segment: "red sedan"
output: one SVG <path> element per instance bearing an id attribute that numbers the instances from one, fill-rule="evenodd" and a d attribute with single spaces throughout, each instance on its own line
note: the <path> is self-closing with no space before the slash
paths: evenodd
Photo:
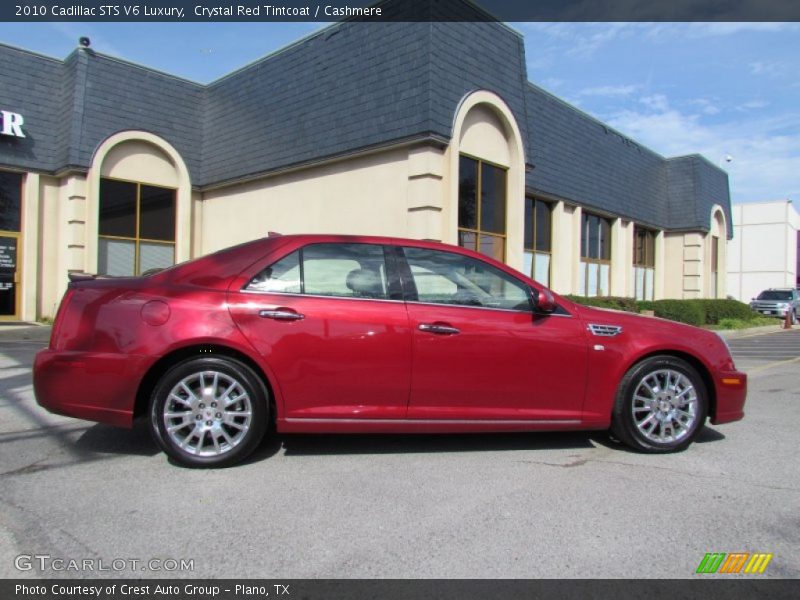
<path id="1" fill-rule="evenodd" d="M 238 462 L 255 449 L 273 419 L 278 432 L 465 432 L 611 429 L 619 439 L 641 452 L 681 451 L 695 438 L 709 416 L 715 425 L 742 419 L 747 375 L 737 371 L 725 343 L 712 332 L 664 320 L 580 306 L 558 296 L 507 266 L 472 251 L 437 243 L 389 238 L 293 234 L 252 241 L 143 277 L 113 278 L 73 275 L 56 317 L 49 347 L 37 355 L 34 368 L 34 389 L 39 404 L 56 413 L 129 427 L 136 416 L 147 416 L 154 437 L 166 454 L 189 466 L 222 466 Z"/>

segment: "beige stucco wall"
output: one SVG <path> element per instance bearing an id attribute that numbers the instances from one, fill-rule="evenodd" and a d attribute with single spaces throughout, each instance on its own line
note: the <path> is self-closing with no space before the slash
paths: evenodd
<path id="1" fill-rule="evenodd" d="M 40 176 L 39 200 L 40 204 L 40 222 L 41 226 L 38 231 L 39 259 L 39 265 L 37 265 L 38 293 L 37 315 L 25 319 L 31 320 L 37 316 L 54 317 L 58 304 L 67 284 L 67 274 L 63 256 L 59 257 L 59 240 L 64 238 L 66 231 L 66 223 L 61 222 L 60 214 L 61 183 L 57 178 Z"/>
<path id="2" fill-rule="evenodd" d="M 555 203 L 551 214 L 552 220 L 552 227 L 551 286 L 554 291 L 565 294 L 572 293 L 574 284 L 573 277 L 575 270 L 573 265 L 577 259 L 577 245 L 572 243 L 574 239 L 574 212 L 581 209 L 565 204 L 562 200 Z"/>
<path id="3" fill-rule="evenodd" d="M 269 231 L 284 233 L 331 233 L 399 236 L 406 235 L 408 225 L 409 167 L 409 150 L 401 148 L 264 179 L 204 192 L 199 216 L 196 222 L 201 254 L 209 253 L 233 244 L 266 236 Z"/>

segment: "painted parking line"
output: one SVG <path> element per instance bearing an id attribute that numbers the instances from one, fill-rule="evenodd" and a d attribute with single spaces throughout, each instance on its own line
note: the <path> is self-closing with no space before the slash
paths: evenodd
<path id="1" fill-rule="evenodd" d="M 746 372 L 750 375 L 756 374 L 775 367 L 795 363 L 800 363 L 800 357 L 797 357 L 786 360 L 782 360 L 769 363 L 753 368 L 747 369 Z"/>

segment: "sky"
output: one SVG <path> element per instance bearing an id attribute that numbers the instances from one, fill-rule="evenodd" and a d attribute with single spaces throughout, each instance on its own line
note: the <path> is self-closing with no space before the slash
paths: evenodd
<path id="1" fill-rule="evenodd" d="M 697 153 L 729 172 L 732 201 L 739 202 L 791 199 L 800 205 L 800 23 L 511 23 L 524 36 L 529 80 L 666 157 Z M 80 36 L 89 36 L 94 50 L 202 83 L 213 80 L 325 27 L 322 23 L 0 23 L 0 42 L 63 59 L 74 49 Z"/>

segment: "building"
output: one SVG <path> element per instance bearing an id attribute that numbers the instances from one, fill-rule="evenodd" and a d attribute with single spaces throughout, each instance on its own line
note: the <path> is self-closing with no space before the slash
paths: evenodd
<path id="1" fill-rule="evenodd" d="M 800 287 L 800 216 L 790 200 L 774 201 L 732 205 L 732 218 L 734 237 L 728 243 L 728 295 L 747 303 L 765 289 L 776 288 Z"/>
<path id="2" fill-rule="evenodd" d="M 274 231 L 357 233 L 432 239 L 476 248 L 534 276 L 560 293 L 670 298 L 725 296 L 726 240 L 732 233 L 727 175 L 700 155 L 664 158 L 528 81 L 522 35 L 497 22 L 367 23 L 340 22 L 205 86 L 79 47 L 63 60 L 0 45 L 0 132 L 0 253 L 3 318 L 30 320 L 53 315 L 72 270 L 125 276 L 181 261 Z"/>

